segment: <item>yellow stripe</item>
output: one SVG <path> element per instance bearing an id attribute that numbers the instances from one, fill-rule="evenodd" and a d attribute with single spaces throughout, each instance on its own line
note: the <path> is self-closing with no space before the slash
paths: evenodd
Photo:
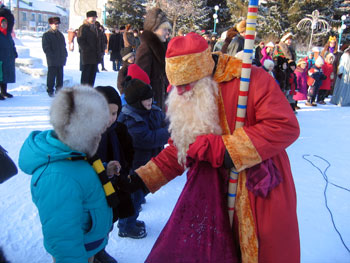
<path id="1" fill-rule="evenodd" d="M 257 29 L 254 27 L 246 27 L 246 31 L 254 31 Z"/>
<path id="2" fill-rule="evenodd" d="M 255 15 L 249 15 L 248 14 L 247 19 L 255 19 L 258 17 Z"/>
<path id="3" fill-rule="evenodd" d="M 115 190 L 111 182 L 109 182 L 103 185 L 106 196 L 108 196 L 114 193 L 115 191 Z"/>
<path id="4" fill-rule="evenodd" d="M 99 159 L 95 161 L 94 161 L 93 165 L 92 165 L 97 174 L 99 174 L 105 170 L 105 169 L 100 159 Z"/>

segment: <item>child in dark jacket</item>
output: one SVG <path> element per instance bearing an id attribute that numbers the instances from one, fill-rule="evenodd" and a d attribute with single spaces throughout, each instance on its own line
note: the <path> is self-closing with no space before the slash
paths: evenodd
<path id="1" fill-rule="evenodd" d="M 170 136 L 168 130 L 168 125 L 165 120 L 165 116 L 159 107 L 153 104 L 153 91 L 147 74 L 137 65 L 133 64 L 129 68 L 127 77 L 124 84 L 125 99 L 127 104 L 123 106 L 121 113 L 118 120 L 126 125 L 133 141 L 134 153 L 134 157 L 132 167 L 132 171 L 147 163 L 153 157 L 159 153 L 167 142 Z M 144 199 L 143 191 L 139 191 L 132 194 L 133 202 L 135 210 L 135 215 L 131 217 L 119 221 L 119 236 L 124 237 L 141 238 L 146 236 L 146 232 L 140 232 L 137 223 L 138 212 Z"/>
<path id="2" fill-rule="evenodd" d="M 322 65 L 323 67 L 324 62 L 321 56 L 320 56 L 316 59 L 315 64 L 308 72 L 308 76 L 312 78 L 314 80 L 313 84 L 309 87 L 307 102 L 304 104 L 307 106 L 317 106 L 315 99 L 322 84 L 322 81 L 326 79 L 327 78 L 324 74 L 322 70 Z"/>
<path id="3" fill-rule="evenodd" d="M 128 67 L 132 64 L 134 64 L 135 58 L 135 53 L 132 47 L 130 46 L 131 47 L 126 47 L 122 49 L 121 54 L 123 62 L 123 65 L 118 74 L 117 85 L 117 87 L 121 96 L 122 104 L 123 105 L 126 103 L 124 97 L 124 93 L 123 82 L 124 82 L 127 75 L 128 69 Z"/>

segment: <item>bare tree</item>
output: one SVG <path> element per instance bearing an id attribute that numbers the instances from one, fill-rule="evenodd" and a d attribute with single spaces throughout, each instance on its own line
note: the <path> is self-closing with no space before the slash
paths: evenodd
<path id="1" fill-rule="evenodd" d="M 174 37 L 176 32 L 176 28 L 177 22 L 180 17 L 187 17 L 194 16 L 198 15 L 199 9 L 195 8 L 194 1 L 197 1 L 195 0 L 149 0 L 148 2 L 148 6 L 151 7 L 158 7 L 164 11 L 167 15 L 168 19 L 172 22 L 172 37 Z"/>

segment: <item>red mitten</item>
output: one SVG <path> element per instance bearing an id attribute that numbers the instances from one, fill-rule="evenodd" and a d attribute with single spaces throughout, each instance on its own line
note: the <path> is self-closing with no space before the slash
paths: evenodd
<path id="1" fill-rule="evenodd" d="M 203 135 L 197 136 L 196 141 L 192 144 L 191 144 L 187 153 L 187 162 L 186 166 L 189 167 L 193 161 L 200 161 L 212 163 L 211 164 L 213 168 L 217 168 L 222 166 L 224 161 L 225 147 L 224 143 L 220 135 L 209 134 L 207 135 Z"/>

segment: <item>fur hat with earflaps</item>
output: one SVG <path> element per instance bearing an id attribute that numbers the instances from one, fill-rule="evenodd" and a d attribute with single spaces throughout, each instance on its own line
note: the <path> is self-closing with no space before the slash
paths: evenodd
<path id="1" fill-rule="evenodd" d="M 106 130 L 109 120 L 109 109 L 106 98 L 98 91 L 88 86 L 76 86 L 74 87 L 61 89 L 55 97 L 52 103 L 50 111 L 50 121 L 59 139 L 71 148 L 71 149 L 85 153 L 89 157 L 93 156 L 96 152 L 101 138 L 101 134 Z"/>

